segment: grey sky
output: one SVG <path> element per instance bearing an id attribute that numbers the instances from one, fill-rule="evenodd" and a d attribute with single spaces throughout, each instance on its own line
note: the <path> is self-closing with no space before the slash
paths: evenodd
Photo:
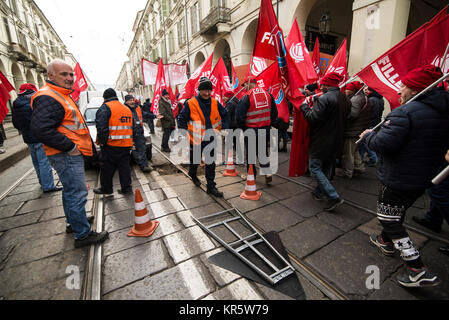
<path id="1" fill-rule="evenodd" d="M 122 66 L 127 59 L 127 52 L 133 37 L 132 28 L 138 11 L 144 9 L 147 0 L 130 0 L 126 1 L 120 0 L 34 0 L 38 5 L 68 49 L 79 63 L 84 72 L 94 84 L 103 84 L 114 85 L 117 79 Z"/>

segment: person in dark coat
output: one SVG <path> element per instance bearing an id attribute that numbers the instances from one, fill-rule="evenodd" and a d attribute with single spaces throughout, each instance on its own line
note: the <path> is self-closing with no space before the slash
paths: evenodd
<path id="1" fill-rule="evenodd" d="M 369 87 L 365 87 L 364 91 L 369 100 L 371 107 L 371 114 L 370 127 L 368 128 L 373 128 L 381 122 L 384 111 L 384 101 L 383 97 L 377 92 L 373 89 Z M 368 156 L 369 160 L 366 166 L 373 167 L 377 164 L 378 158 L 375 152 L 369 149 L 363 141 L 359 145 L 360 156 L 363 162 L 366 153 Z"/>
<path id="2" fill-rule="evenodd" d="M 327 211 L 332 211 L 338 206 L 344 203 L 330 181 L 336 158 L 340 156 L 343 143 L 344 124 L 346 120 L 347 111 L 350 107 L 350 103 L 346 96 L 340 91 L 339 84 L 344 78 L 337 73 L 333 72 L 323 77 L 321 81 L 321 89 L 324 94 L 315 100 L 313 108 L 310 107 L 307 100 L 301 107 L 301 110 L 310 127 L 309 166 L 311 174 L 316 180 L 318 185 L 313 194 L 314 200 L 321 201 L 328 199 L 328 206 L 324 209 Z"/>
<path id="3" fill-rule="evenodd" d="M 125 126 L 129 126 L 128 130 L 132 131 L 132 117 L 131 113 L 126 106 L 119 103 L 115 90 L 111 88 L 105 90 L 103 95 L 104 101 L 103 105 L 99 108 L 96 114 L 97 144 L 101 146 L 100 161 L 100 181 L 101 187 L 93 190 L 95 194 L 113 195 L 113 176 L 118 169 L 121 188 L 117 191 L 121 194 L 133 194 L 130 163 L 131 149 L 133 144 L 131 135 L 127 137 L 123 137 Z M 111 107 L 107 104 L 111 104 L 115 113 L 113 119 L 122 116 L 122 120 L 120 124 L 122 130 L 111 129 L 111 120 L 112 114 Z M 122 137 L 112 139 L 112 134 L 114 130 L 119 133 Z M 124 117 L 127 112 L 129 117 Z"/>
<path id="4" fill-rule="evenodd" d="M 163 132 L 161 148 L 163 152 L 171 152 L 169 146 L 169 142 L 170 136 L 174 129 L 176 125 L 175 120 L 172 109 L 168 91 L 165 88 L 162 92 L 162 96 L 159 102 L 159 114 L 158 119 L 160 119 Z"/>
<path id="5" fill-rule="evenodd" d="M 344 136 L 345 139 L 342 158 L 342 172 L 337 171 L 337 175 L 349 179 L 353 178 L 353 174 L 362 174 L 366 172 L 366 170 L 358 149 L 357 142 L 361 133 L 369 127 L 371 114 L 371 106 L 369 101 L 362 90 L 363 84 L 357 81 L 347 84 L 345 92 L 346 95 L 351 102 L 351 109 L 345 125 Z"/>
<path id="6" fill-rule="evenodd" d="M 144 119 L 144 120 L 148 125 L 150 129 L 150 133 L 155 135 L 154 119 L 156 119 L 156 117 L 152 111 L 151 110 L 151 105 L 152 107 L 151 101 L 148 97 L 142 107 L 142 111 Z"/>
<path id="7" fill-rule="evenodd" d="M 26 83 L 21 85 L 19 90 L 18 98 L 14 101 L 12 109 L 12 121 L 14 126 L 22 135 L 23 140 L 27 145 L 31 155 L 33 165 L 39 180 L 39 182 L 44 193 L 54 192 L 63 190 L 61 187 L 56 187 L 54 183 L 53 171 L 41 143 L 35 138 L 30 128 L 31 118 L 32 118 L 31 97 L 39 90 L 32 84 Z"/>
<path id="8" fill-rule="evenodd" d="M 386 255 L 394 255 L 395 250 L 399 250 L 402 259 L 407 266 L 406 270 L 397 277 L 398 282 L 405 287 L 435 286 L 439 283 L 439 278 L 424 265 L 419 252 L 413 244 L 403 224 L 407 209 L 432 186 L 431 179 L 437 175 L 444 156 L 449 147 L 449 93 L 435 87 L 412 102 L 406 102 L 429 86 L 442 76 L 441 70 L 431 65 L 427 65 L 410 71 L 402 80 L 402 87 L 400 93 L 403 105 L 395 109 L 386 117 L 385 122 L 378 131 L 366 130 L 360 137 L 366 140 L 368 147 L 379 154 L 378 177 L 382 184 L 381 190 L 379 194 L 377 214 L 383 229 L 381 235 L 372 235 L 369 240 L 374 244 Z"/>

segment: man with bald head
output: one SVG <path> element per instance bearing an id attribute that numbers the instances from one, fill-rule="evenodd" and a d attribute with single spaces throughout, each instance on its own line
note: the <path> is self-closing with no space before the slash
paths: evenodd
<path id="1" fill-rule="evenodd" d="M 50 163 L 57 172 L 63 187 L 63 206 L 67 225 L 66 232 L 75 234 L 75 247 L 78 248 L 89 245 L 102 242 L 108 238 L 108 232 L 97 233 L 91 230 L 92 217 L 87 218 L 85 208 L 88 192 L 85 179 L 83 155 L 88 156 L 93 156 L 93 147 L 89 132 L 84 119 L 77 106 L 70 95 L 73 91 L 74 79 L 73 68 L 62 60 L 54 60 L 48 65 L 47 80 L 46 85 L 33 96 L 31 102 L 33 113 L 31 124 L 31 129 L 36 139 L 44 145 L 44 149 Z"/>

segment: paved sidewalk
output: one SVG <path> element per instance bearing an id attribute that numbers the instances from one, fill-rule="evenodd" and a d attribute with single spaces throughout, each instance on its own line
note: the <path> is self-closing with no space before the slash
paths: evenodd
<path id="1" fill-rule="evenodd" d="M 13 126 L 10 122 L 3 123 L 3 124 L 7 138 L 4 142 L 4 146 L 6 150 L 6 153 L 0 155 L 0 173 L 17 163 L 21 160 L 29 155 L 28 147 L 23 141 L 22 137 L 19 133 Z"/>

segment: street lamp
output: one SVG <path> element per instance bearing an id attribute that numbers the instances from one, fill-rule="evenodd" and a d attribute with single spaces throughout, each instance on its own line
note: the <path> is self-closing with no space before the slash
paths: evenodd
<path id="1" fill-rule="evenodd" d="M 319 21 L 319 33 L 325 35 L 326 35 L 330 32 L 331 22 L 331 18 L 328 12 L 327 12 L 323 14 Z"/>

